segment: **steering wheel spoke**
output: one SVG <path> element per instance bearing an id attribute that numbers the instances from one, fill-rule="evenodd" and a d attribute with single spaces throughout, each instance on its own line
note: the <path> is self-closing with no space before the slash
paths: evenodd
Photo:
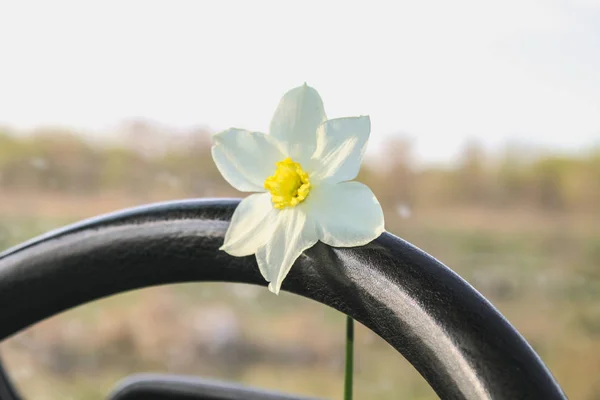
<path id="1" fill-rule="evenodd" d="M 276 392 L 252 388 L 227 382 L 165 374 L 139 374 L 131 376 L 120 382 L 107 400 L 318 400 L 313 398 L 293 396 Z"/>

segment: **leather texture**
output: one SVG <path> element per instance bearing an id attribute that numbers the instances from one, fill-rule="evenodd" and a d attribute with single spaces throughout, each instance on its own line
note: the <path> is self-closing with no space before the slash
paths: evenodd
<path id="1" fill-rule="evenodd" d="M 163 374 L 138 374 L 127 378 L 121 382 L 109 397 L 109 400 L 318 400 L 313 398 L 294 396 L 271 391 L 259 390 L 232 383 L 198 378 Z"/>
<path id="2" fill-rule="evenodd" d="M 422 375 L 442 399 L 533 399 L 548 400 L 565 398 L 562 391 L 538 356 L 523 338 L 490 303 L 458 275 L 429 255 L 398 237 L 385 233 L 368 245 L 355 248 L 332 248 L 319 242 L 299 258 L 283 285 L 282 289 L 325 304 L 351 316 L 377 333 L 405 357 Z M 134 289 L 177 282 L 206 281 L 240 282 L 266 286 L 253 257 L 236 258 L 218 250 L 239 199 L 203 200 L 199 199 L 156 204 L 122 211 L 88 220 L 44 235 L 0 254 L 0 340 L 61 311 L 106 296 Z"/>

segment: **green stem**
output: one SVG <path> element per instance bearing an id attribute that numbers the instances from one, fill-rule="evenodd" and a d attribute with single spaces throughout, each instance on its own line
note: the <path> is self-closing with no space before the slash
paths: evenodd
<path id="1" fill-rule="evenodd" d="M 347 316 L 346 321 L 346 350 L 345 371 L 344 394 L 344 400 L 352 400 L 353 396 L 353 365 L 354 357 L 353 353 L 354 333 L 354 320 L 349 316 Z"/>

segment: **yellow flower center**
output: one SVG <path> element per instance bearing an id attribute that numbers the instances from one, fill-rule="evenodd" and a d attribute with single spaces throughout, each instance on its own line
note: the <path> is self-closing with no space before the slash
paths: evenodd
<path id="1" fill-rule="evenodd" d="M 311 187 L 308 175 L 302 168 L 300 164 L 295 162 L 289 157 L 284 160 L 276 163 L 276 169 L 274 175 L 266 179 L 263 187 L 271 192 L 273 205 L 276 209 L 283 209 L 286 207 L 294 207 L 306 199 Z"/>

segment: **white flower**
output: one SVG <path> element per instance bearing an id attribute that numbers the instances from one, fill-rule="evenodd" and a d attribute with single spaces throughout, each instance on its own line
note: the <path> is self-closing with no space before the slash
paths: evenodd
<path id="1" fill-rule="evenodd" d="M 359 182 L 349 182 L 357 176 L 370 132 L 370 118 L 366 116 L 327 120 L 321 99 L 317 91 L 305 84 L 286 93 L 280 102 L 271 122 L 269 135 L 232 128 L 215 135 L 212 155 L 220 172 L 233 187 L 243 192 L 259 192 L 244 199 L 235 210 L 221 249 L 234 256 L 240 257 L 255 254 L 260 271 L 269 284 L 269 290 L 277 294 L 285 277 L 300 254 L 319 240 L 334 247 L 352 247 L 366 244 L 378 237 L 384 230 L 384 220 L 381 206 L 370 189 Z"/>

